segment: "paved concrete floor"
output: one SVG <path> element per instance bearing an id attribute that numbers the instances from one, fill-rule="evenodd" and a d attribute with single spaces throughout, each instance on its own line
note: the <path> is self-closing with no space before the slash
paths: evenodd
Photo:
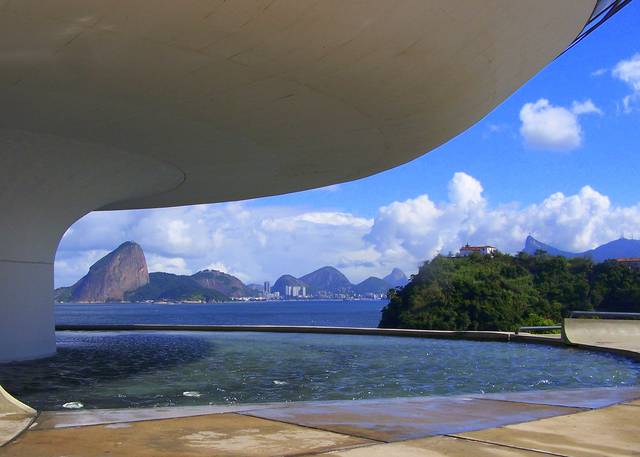
<path id="1" fill-rule="evenodd" d="M 224 456 L 273 456 L 317 453 L 327 450 L 341 449 L 371 443 L 364 439 L 230 413 L 203 416 L 90 426 L 76 428 L 33 430 L 25 433 L 11 444 L 0 449 L 0 455 L 8 457 L 96 457 L 101 456 L 169 457 Z"/>
<path id="2" fill-rule="evenodd" d="M 454 437 L 443 436 L 431 438 L 414 440 L 396 443 L 376 445 L 349 450 L 328 452 L 324 456 L 355 457 L 482 457 L 543 457 L 549 455 L 538 452 L 512 448 L 479 442 L 471 441 Z"/>
<path id="3" fill-rule="evenodd" d="M 461 434 L 461 437 L 513 447 L 537 450 L 557 455 L 581 457 L 606 456 L 608 457 L 640 455 L 640 408 L 623 404 L 577 414 L 491 429 Z"/>
<path id="4" fill-rule="evenodd" d="M 472 396 L 434 397 L 358 401 L 313 402 L 228 407 L 175 408 L 175 414 L 197 414 L 189 417 L 166 418 L 167 408 L 124 412 L 115 410 L 41 413 L 29 430 L 0 449 L 1 457 L 96 457 L 116 456 L 164 457 L 317 455 L 324 454 L 353 457 L 400 456 L 534 456 L 538 455 L 583 456 L 614 456 L 633 455 L 634 449 L 640 450 L 640 388 L 603 388 Z M 560 397 L 567 406 L 555 406 Z M 590 409 L 612 404 L 602 409 Z"/>

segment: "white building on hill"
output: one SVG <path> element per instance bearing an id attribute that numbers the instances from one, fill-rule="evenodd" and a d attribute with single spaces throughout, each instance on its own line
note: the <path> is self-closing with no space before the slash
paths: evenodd
<path id="1" fill-rule="evenodd" d="M 471 246 L 467 244 L 460 248 L 459 255 L 462 256 L 467 256 L 473 253 L 477 253 L 485 255 L 494 255 L 497 251 L 496 247 L 486 245 L 482 246 Z"/>

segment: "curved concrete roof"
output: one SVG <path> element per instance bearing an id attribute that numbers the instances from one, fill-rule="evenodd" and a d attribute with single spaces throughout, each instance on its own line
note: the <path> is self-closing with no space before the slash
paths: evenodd
<path id="1" fill-rule="evenodd" d="M 594 0 L 483 0 L 365 0 L 361 1 L 245 0 L 118 1 L 114 0 L 0 1 L 0 141 L 4 132 L 25 132 L 38 138 L 92 145 L 149 159 L 149 169 L 163 163 L 181 176 L 169 191 L 132 195 L 101 205 L 101 209 L 144 208 L 225 201 L 296 191 L 359 178 L 405 163 L 449 140 L 480 119 L 567 47 L 584 26 L 595 4 Z"/>

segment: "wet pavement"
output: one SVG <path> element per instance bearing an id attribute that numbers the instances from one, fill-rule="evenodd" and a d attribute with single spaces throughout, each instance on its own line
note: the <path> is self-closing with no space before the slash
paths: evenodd
<path id="1" fill-rule="evenodd" d="M 479 399 L 467 397 L 428 397 L 421 399 L 408 399 L 342 402 L 335 404 L 302 405 L 283 408 L 264 409 L 242 413 L 266 419 L 276 420 L 385 442 L 398 441 L 437 435 L 451 434 L 528 421 L 553 416 L 578 412 L 580 409 L 535 404 Z"/>

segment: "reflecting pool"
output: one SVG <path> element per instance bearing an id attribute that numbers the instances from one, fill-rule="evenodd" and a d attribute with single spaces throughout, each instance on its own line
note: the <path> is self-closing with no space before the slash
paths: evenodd
<path id="1" fill-rule="evenodd" d="M 640 383 L 640 364 L 611 354 L 533 344 L 372 336 L 227 332 L 58 332 L 58 353 L 49 359 L 0 365 L 0 384 L 22 401 L 40 410 L 54 410 L 68 408 L 112 408 L 247 403 L 289 401 L 357 399 L 591 387 L 635 385 Z"/>

